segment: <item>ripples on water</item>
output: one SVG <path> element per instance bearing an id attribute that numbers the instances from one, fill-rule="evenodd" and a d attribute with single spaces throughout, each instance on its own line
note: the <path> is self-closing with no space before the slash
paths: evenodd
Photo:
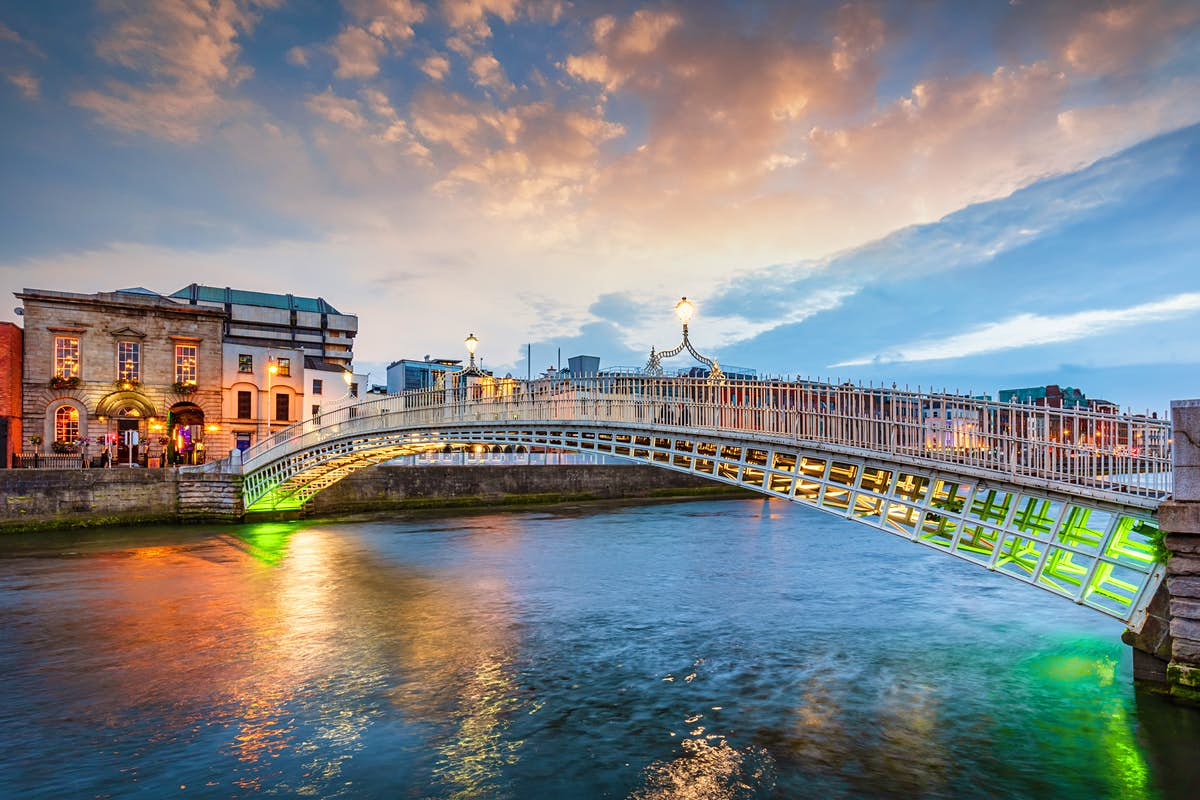
<path id="1" fill-rule="evenodd" d="M 706 501 L 552 512 L 409 518 L 356 524 L 272 524 L 220 529 L 141 529 L 5 539 L 0 547 L 0 794 L 17 797 L 230 797 L 572 798 L 963 797 L 1193 797 L 1199 783 L 1200 715 L 1134 693 L 1120 625 L 1031 588 L 869 529 L 776 501 Z"/>

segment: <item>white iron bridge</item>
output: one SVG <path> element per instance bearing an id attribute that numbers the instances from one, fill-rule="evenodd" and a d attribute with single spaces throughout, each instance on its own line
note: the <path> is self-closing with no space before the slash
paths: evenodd
<path id="1" fill-rule="evenodd" d="M 1171 492 L 1171 430 L 1168 418 L 992 402 L 960 395 L 808 382 L 615 375 L 523 381 L 472 377 L 443 389 L 379 396 L 344 403 L 267 438 L 242 454 L 244 500 L 247 511 L 298 509 L 323 489 L 360 469 L 403 456 L 464 446 L 565 450 L 597 454 L 692 474 L 801 504 L 893 534 L 1041 588 L 1141 629 L 1149 603 L 1165 575 L 1155 509 Z"/>

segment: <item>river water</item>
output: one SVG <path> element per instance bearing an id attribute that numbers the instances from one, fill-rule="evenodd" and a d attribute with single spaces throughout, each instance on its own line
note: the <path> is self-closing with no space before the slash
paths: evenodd
<path id="1" fill-rule="evenodd" d="M 395 517 L 381 521 L 109 530 L 0 539 L 0 794 L 6 797 L 385 797 L 390 798 L 1195 797 L 1200 781 L 1200 714 L 1134 692 L 1120 624 L 1012 580 L 853 523 L 778 501 L 721 500 L 461 515 Z"/>

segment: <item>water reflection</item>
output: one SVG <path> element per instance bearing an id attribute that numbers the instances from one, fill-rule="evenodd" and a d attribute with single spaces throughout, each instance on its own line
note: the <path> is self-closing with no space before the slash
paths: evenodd
<path id="1" fill-rule="evenodd" d="M 12 744 L 0 750 L 0 772 L 18 796 L 172 796 L 185 786 L 213 796 L 391 796 L 421 798 L 626 797 L 640 800 L 813 796 L 1188 796 L 1197 779 L 1198 716 L 1131 693 L 1126 656 L 1112 622 L 876 534 L 778 503 L 720 501 L 584 512 L 465 516 L 350 525 L 276 524 L 246 528 L 129 531 L 124 540 L 85 535 L 6 542 L 0 549 L 0 721 Z"/>

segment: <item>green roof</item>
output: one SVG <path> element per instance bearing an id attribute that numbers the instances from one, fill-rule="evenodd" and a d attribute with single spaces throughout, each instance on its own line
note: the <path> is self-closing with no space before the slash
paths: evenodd
<path id="1" fill-rule="evenodd" d="M 191 284 L 170 295 L 171 298 L 200 302 L 226 303 L 311 312 L 339 314 L 341 313 L 322 298 L 317 298 L 234 289 L 227 287 L 216 287 L 197 284 Z"/>

